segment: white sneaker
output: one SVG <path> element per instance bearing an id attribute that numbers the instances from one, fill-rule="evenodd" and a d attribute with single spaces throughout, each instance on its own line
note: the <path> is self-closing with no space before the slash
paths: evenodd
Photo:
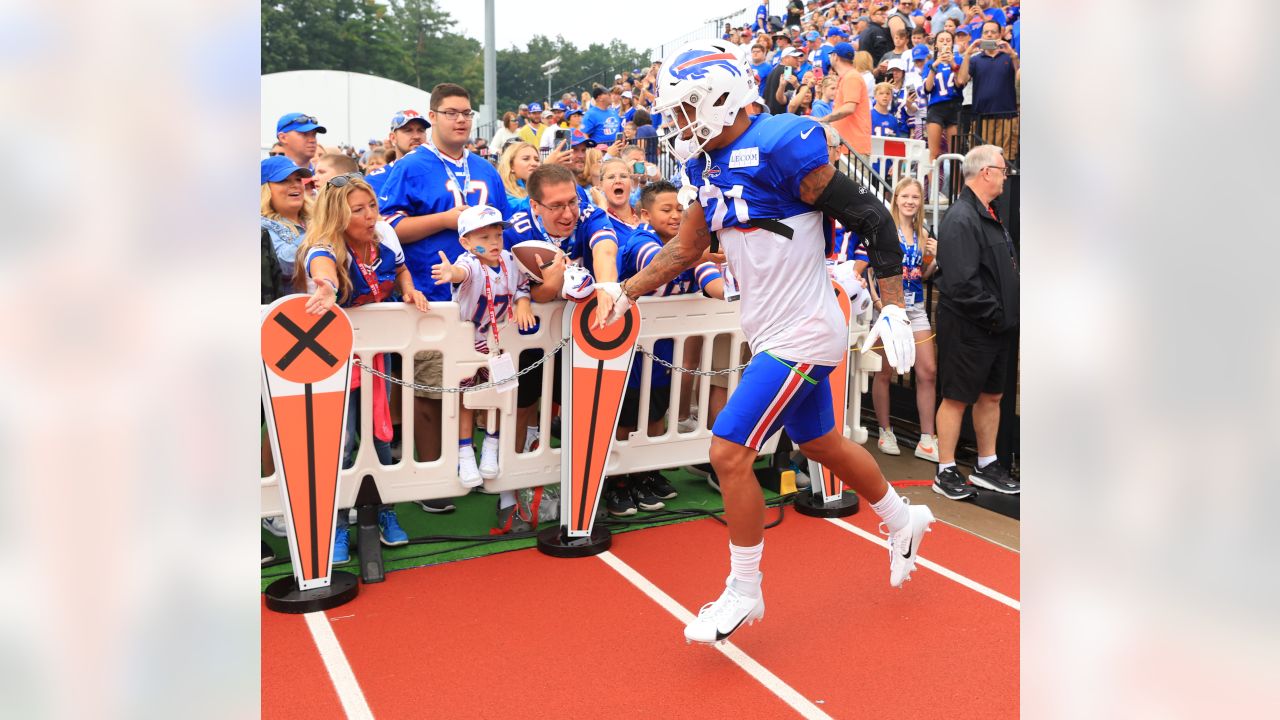
<path id="1" fill-rule="evenodd" d="M 276 516 L 268 518 L 263 518 L 261 522 L 263 527 L 274 536 L 283 538 L 287 536 L 287 531 L 286 524 L 282 516 Z"/>
<path id="2" fill-rule="evenodd" d="M 907 527 L 896 533 L 886 533 L 883 523 L 881 523 L 881 532 L 889 536 L 890 567 L 891 571 L 890 582 L 892 587 L 900 587 L 909 577 L 914 568 L 924 533 L 931 531 L 930 525 L 935 519 L 929 507 L 922 505 L 908 507 L 910 519 Z M 904 497 L 903 503 L 910 502 Z"/>
<path id="3" fill-rule="evenodd" d="M 900 450 L 897 442 L 896 437 L 891 429 L 880 428 L 879 432 L 878 449 L 884 454 L 894 456 L 900 455 Z"/>
<path id="4" fill-rule="evenodd" d="M 921 439 L 917 445 L 914 454 L 916 457 L 936 463 L 938 463 L 939 459 L 936 436 L 926 435 L 921 435 Z"/>
<path id="5" fill-rule="evenodd" d="M 464 448 L 460 448 L 458 471 L 459 480 L 464 487 L 471 488 L 479 487 L 483 482 L 483 478 L 476 464 L 476 460 L 474 454 L 469 447 Z"/>
<path id="6" fill-rule="evenodd" d="M 493 480 L 497 478 L 499 473 L 498 454 L 499 439 L 486 435 L 483 441 L 480 461 L 478 471 L 483 480 Z"/>
<path id="7" fill-rule="evenodd" d="M 684 632 L 687 642 L 718 643 L 725 640 L 744 623 L 749 625 L 763 618 L 765 607 L 762 594 L 758 597 L 749 597 L 738 592 L 728 583 L 719 599 L 702 607 L 696 619 L 685 627 Z"/>
<path id="8" fill-rule="evenodd" d="M 699 426 L 698 417 L 691 415 L 688 419 L 678 421 L 678 432 L 683 433 L 690 433 L 696 431 Z"/>

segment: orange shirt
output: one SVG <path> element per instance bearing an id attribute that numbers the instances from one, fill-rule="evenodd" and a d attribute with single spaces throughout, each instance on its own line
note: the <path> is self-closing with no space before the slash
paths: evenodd
<path id="1" fill-rule="evenodd" d="M 856 108 L 854 112 L 832 124 L 844 141 L 860 154 L 869 155 L 871 147 L 871 129 L 870 106 L 868 99 L 868 89 L 865 82 L 859 73 L 851 68 L 840 77 L 837 86 L 837 92 L 833 106 L 835 111 L 840 111 L 847 102 L 856 104 Z"/>

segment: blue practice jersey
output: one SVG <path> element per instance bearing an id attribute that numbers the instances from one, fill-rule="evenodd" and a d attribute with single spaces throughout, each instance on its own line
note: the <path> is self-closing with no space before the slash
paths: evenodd
<path id="1" fill-rule="evenodd" d="M 882 113 L 874 105 L 871 109 L 871 121 L 872 135 L 881 136 L 892 136 L 903 137 L 907 135 L 906 128 L 900 116 L 892 112 L 892 107 L 889 113 Z"/>
<path id="2" fill-rule="evenodd" d="M 595 273 L 592 249 L 602 242 L 611 242 L 617 245 L 617 237 L 612 225 L 605 213 L 592 204 L 580 205 L 580 217 L 574 232 L 567 238 L 558 239 L 549 235 L 542 226 L 535 214 L 527 212 L 517 213 L 510 218 L 511 226 L 504 231 L 504 245 L 508 250 L 517 243 L 527 240 L 545 240 L 559 246 L 571 260 L 578 260 L 594 277 Z"/>
<path id="3" fill-rule="evenodd" d="M 928 92 L 927 101 L 929 105 L 952 101 L 960 97 L 954 86 L 954 72 L 949 64 L 939 60 L 934 60 L 931 66 L 934 86 L 932 91 Z"/>
<path id="4" fill-rule="evenodd" d="M 820 125 L 812 118 L 787 114 L 754 116 L 747 130 L 729 146 L 711 151 L 709 169 L 706 155 L 698 155 L 687 162 L 686 171 L 690 184 L 697 188 L 709 228 L 714 232 L 726 227 L 747 227 L 746 221 L 752 219 L 781 219 L 812 212 L 813 208 L 800 200 L 800 183 L 811 171 L 828 163 L 826 137 Z"/>
<path id="5" fill-rule="evenodd" d="M 591 140 L 599 144 L 610 145 L 615 141 L 617 135 L 621 130 L 621 118 L 615 108 L 602 109 L 591 103 L 586 110 L 580 130 Z"/>
<path id="6" fill-rule="evenodd" d="M 455 165 L 451 160 L 437 156 L 431 147 L 423 145 L 401 158 L 388 173 L 378 197 L 380 212 L 393 227 L 407 217 L 437 214 L 459 207 L 489 204 L 499 210 L 505 218 L 511 216 L 505 188 L 494 166 L 475 154 L 466 152 L 461 162 Z M 437 285 L 431 277 L 431 268 L 439 262 L 438 251 L 444 251 L 447 257 L 456 257 L 466 249 L 460 243 L 456 228 L 449 228 L 414 242 L 402 242 L 407 265 L 412 275 L 415 286 L 431 300 L 449 301 L 451 297 L 448 285 Z"/>
<path id="7" fill-rule="evenodd" d="M 394 162 L 379 168 L 376 168 L 365 175 L 364 179 L 371 187 L 374 191 L 376 195 L 381 195 L 383 186 L 387 179 L 390 171 L 395 164 Z M 379 197 L 379 207 L 381 211 L 381 200 Z"/>
<path id="8" fill-rule="evenodd" d="M 758 83 L 762 88 L 765 82 L 775 65 L 767 60 L 758 64 L 753 64 L 752 67 L 757 75 Z"/>

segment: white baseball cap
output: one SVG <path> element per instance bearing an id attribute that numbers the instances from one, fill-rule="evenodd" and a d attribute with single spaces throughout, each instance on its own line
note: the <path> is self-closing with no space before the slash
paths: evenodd
<path id="1" fill-rule="evenodd" d="M 621 95 L 622 98 L 629 98 L 627 99 L 633 98 L 633 94 L 631 91 L 627 90 L 622 92 Z"/>
<path id="2" fill-rule="evenodd" d="M 492 225 L 499 225 L 504 229 L 510 226 L 503 218 L 500 212 L 494 207 L 487 205 L 469 207 L 459 215 L 458 226 L 458 236 L 464 236 L 480 228 Z"/>

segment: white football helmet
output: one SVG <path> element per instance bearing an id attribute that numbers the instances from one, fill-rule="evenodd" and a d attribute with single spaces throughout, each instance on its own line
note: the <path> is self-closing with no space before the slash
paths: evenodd
<path id="1" fill-rule="evenodd" d="M 702 40 L 689 43 L 673 52 L 664 62 L 658 77 L 658 93 L 653 110 L 672 121 L 673 145 L 686 129 L 692 131 L 689 156 L 702 152 L 706 143 L 715 137 L 727 126 L 733 123 L 739 111 L 748 105 L 757 94 L 757 84 L 745 48 L 722 40 Z M 693 107 L 696 118 L 690 119 L 682 109 L 684 105 Z"/>
<path id="2" fill-rule="evenodd" d="M 585 268 L 575 265 L 569 265 L 565 269 L 561 294 L 564 299 L 582 302 L 595 295 L 595 282 L 593 277 Z"/>

